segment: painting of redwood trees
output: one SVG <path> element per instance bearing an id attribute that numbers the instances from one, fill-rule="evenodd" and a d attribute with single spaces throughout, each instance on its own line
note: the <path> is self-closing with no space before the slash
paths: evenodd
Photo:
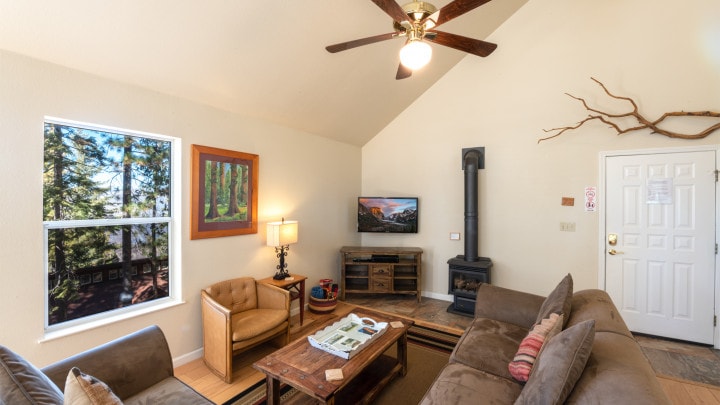
<path id="1" fill-rule="evenodd" d="M 207 160 L 205 164 L 205 222 L 247 221 L 247 213 L 248 177 L 249 166 L 244 164 L 238 164 Z"/>
<path id="2" fill-rule="evenodd" d="M 192 200 L 191 239 L 197 239 L 253 233 L 257 233 L 257 201 L 258 155 L 203 146 L 193 145 Z"/>

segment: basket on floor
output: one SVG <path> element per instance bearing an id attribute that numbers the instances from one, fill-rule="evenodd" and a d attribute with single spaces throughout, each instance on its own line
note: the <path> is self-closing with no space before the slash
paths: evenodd
<path id="1" fill-rule="evenodd" d="M 323 314 L 332 312 L 336 308 L 337 304 L 337 297 L 329 299 L 320 299 L 310 296 L 308 304 L 308 308 L 311 312 L 316 313 Z"/>

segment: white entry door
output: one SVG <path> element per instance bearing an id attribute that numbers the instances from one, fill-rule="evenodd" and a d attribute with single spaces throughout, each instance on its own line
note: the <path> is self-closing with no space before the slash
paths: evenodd
<path id="1" fill-rule="evenodd" d="M 605 177 L 605 220 L 604 229 L 605 287 L 632 331 L 712 345 L 714 334 L 714 310 L 716 254 L 716 150 L 701 150 L 684 152 L 619 155 L 604 157 Z"/>

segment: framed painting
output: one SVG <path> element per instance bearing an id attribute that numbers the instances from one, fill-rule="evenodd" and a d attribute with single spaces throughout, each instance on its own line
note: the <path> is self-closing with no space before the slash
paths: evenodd
<path id="1" fill-rule="evenodd" d="M 198 239 L 257 233 L 258 175 L 259 155 L 197 145 L 192 145 L 191 235 L 190 239 Z"/>

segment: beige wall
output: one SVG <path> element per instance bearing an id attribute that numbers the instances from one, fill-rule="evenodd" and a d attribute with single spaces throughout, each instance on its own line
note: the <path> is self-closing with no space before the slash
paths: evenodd
<path id="1" fill-rule="evenodd" d="M 0 343 L 12 348 L 40 366 L 151 324 L 159 324 L 166 334 L 174 357 L 186 355 L 202 348 L 199 304 L 199 290 L 212 282 L 238 276 L 266 277 L 274 274 L 277 259 L 273 249 L 264 245 L 265 223 L 284 217 L 300 221 L 299 243 L 292 246 L 288 258 L 289 270 L 309 275 L 311 284 L 323 277 L 338 278 L 338 247 L 359 241 L 354 228 L 355 201 L 360 185 L 360 148 L 228 113 L 175 98 L 117 83 L 5 52 L 0 53 L 0 238 Z M 43 116 L 51 116 L 178 137 L 182 139 L 182 235 L 183 295 L 185 303 L 176 307 L 60 339 L 38 343 L 43 336 L 43 255 L 42 200 Z M 259 234 L 189 241 L 189 161 L 191 143 L 259 154 L 260 158 L 259 198 Z"/>
<path id="2" fill-rule="evenodd" d="M 606 1 L 574 0 L 531 0 L 488 38 L 500 47 L 486 59 L 468 56 L 362 149 L 362 193 L 369 195 L 407 195 L 420 197 L 420 233 L 412 236 L 362 235 L 363 244 L 418 246 L 425 249 L 423 291 L 430 296 L 443 297 L 447 292 L 447 259 L 463 253 L 463 241 L 449 241 L 449 232 L 463 232 L 463 182 L 461 166 L 461 148 L 485 146 L 486 166 L 480 173 L 480 255 L 493 258 L 492 282 L 496 284 L 546 295 L 566 272 L 572 273 L 577 289 L 597 287 L 599 214 L 583 212 L 584 186 L 599 186 L 598 155 L 600 151 L 720 144 L 720 131 L 701 141 L 673 140 L 643 131 L 618 137 L 603 125 L 593 124 L 553 140 L 537 144 L 545 129 L 574 124 L 587 115 L 582 105 L 566 96 L 565 92 L 586 98 L 592 104 L 623 113 L 624 104 L 610 102 L 590 76 L 603 81 L 611 91 L 634 98 L 647 117 L 658 117 L 664 112 L 676 110 L 720 110 L 720 27 L 720 9 L 716 0 L 694 0 L 686 2 L 643 0 Z M 575 233 L 559 231 L 559 222 L 576 222 Z M 560 206 L 562 196 L 575 197 L 575 207 Z M 675 128 L 692 130 L 698 128 L 682 120 Z"/>

